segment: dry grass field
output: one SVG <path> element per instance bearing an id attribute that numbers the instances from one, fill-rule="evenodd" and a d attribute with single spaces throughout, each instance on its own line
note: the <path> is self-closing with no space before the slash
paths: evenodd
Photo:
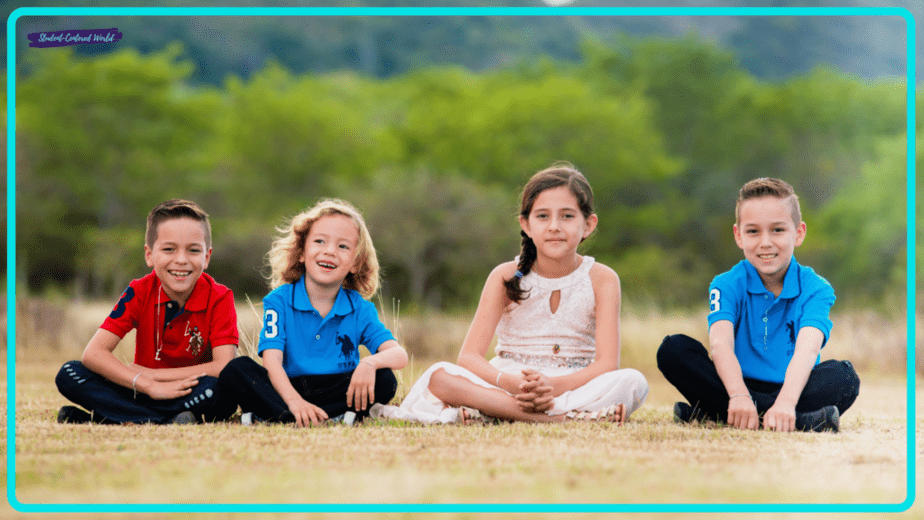
<path id="1" fill-rule="evenodd" d="M 664 333 L 683 332 L 702 338 L 705 316 L 677 316 L 623 311 L 623 365 L 638 368 L 648 377 L 652 389 L 647 402 L 624 427 L 590 424 L 469 426 L 424 426 L 372 422 L 356 428 L 330 427 L 302 430 L 281 426 L 222 424 L 190 426 L 115 426 L 55 424 L 56 410 L 66 402 L 55 390 L 53 376 L 64 361 L 79 357 L 82 347 L 109 310 L 109 303 L 64 306 L 30 300 L 20 308 L 16 352 L 16 500 L 29 504 L 335 504 L 337 509 L 350 510 L 353 504 L 544 504 L 568 511 L 568 504 L 896 504 L 906 499 L 907 437 L 904 361 L 905 324 L 866 313 L 835 317 L 835 333 L 822 355 L 853 360 L 863 380 L 859 399 L 843 418 L 841 434 L 742 432 L 715 425 L 681 426 L 671 422 L 670 408 L 679 395 L 654 368 L 654 352 Z M 405 388 L 434 360 L 453 359 L 468 323 L 464 317 L 389 317 L 387 321 L 414 357 L 411 365 L 400 374 Z M 258 319 L 245 303 L 240 312 L 245 347 L 251 346 Z M 129 360 L 132 343 L 123 341 L 116 354 Z M 0 517 L 36 517 L 16 512 L 7 505 Z M 901 516 L 924 517 L 924 507 L 918 506 Z M 148 513 L 139 517 L 172 518 L 186 515 Z M 918 417 L 922 417 L 924 392 L 917 392 Z M 676 512 L 645 516 L 674 518 Z M 216 513 L 203 516 L 222 519 L 230 514 Z M 1 378 L 5 402 L 7 381 Z M 0 424 L 6 434 L 6 416 Z"/>

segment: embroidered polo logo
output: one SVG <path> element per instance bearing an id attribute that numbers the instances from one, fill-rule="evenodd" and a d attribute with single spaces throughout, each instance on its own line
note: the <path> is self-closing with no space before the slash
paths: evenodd
<path id="1" fill-rule="evenodd" d="M 184 335 L 189 337 L 188 345 L 186 350 L 194 357 L 198 357 L 204 345 L 204 341 L 200 332 L 197 326 L 194 326 L 190 332 L 189 328 L 189 324 L 188 321 Z"/>
<path id="2" fill-rule="evenodd" d="M 341 355 L 346 359 L 350 359 L 356 350 L 355 346 L 351 340 L 347 335 L 341 336 L 336 336 L 336 344 L 341 346 Z"/>

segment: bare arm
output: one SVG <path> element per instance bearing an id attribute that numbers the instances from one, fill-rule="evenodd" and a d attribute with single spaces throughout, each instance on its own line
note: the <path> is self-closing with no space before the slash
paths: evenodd
<path id="1" fill-rule="evenodd" d="M 710 347 L 712 354 L 713 362 L 730 398 L 728 410 L 728 424 L 740 429 L 756 429 L 760 425 L 756 407 L 751 399 L 750 394 L 744 382 L 741 368 L 734 351 L 734 328 L 731 321 L 721 320 L 713 323 L 709 330 Z"/>
<path id="2" fill-rule="evenodd" d="M 378 347 L 376 354 L 368 356 L 362 359 L 354 371 L 346 395 L 347 406 L 353 406 L 355 396 L 357 410 L 364 410 L 374 402 L 374 392 L 376 371 L 381 368 L 400 369 L 407 365 L 408 359 L 406 351 L 394 340 L 387 340 Z"/>
<path id="3" fill-rule="evenodd" d="M 523 378 L 513 374 L 502 374 L 486 360 L 487 351 L 505 307 L 509 302 L 502 282 L 513 276 L 517 266 L 513 261 L 497 266 L 489 275 L 482 293 L 477 310 L 464 341 L 457 362 L 459 366 L 467 369 L 485 381 L 491 383 L 497 382 L 501 388 L 512 394 L 520 392 L 520 385 L 525 382 Z"/>
<path id="4" fill-rule="evenodd" d="M 299 427 L 318 424 L 320 421 L 328 419 L 327 414 L 320 408 L 304 400 L 300 394 L 295 390 L 283 368 L 283 351 L 276 349 L 265 349 L 263 354 L 264 367 L 267 371 L 271 382 L 274 388 L 286 404 L 293 415 Z"/>
<path id="5" fill-rule="evenodd" d="M 800 329 L 796 342 L 794 354 L 787 368 L 783 385 L 774 404 L 766 413 L 764 419 L 764 428 L 786 432 L 795 430 L 795 407 L 807 382 L 824 340 L 824 333 L 815 327 L 807 326 Z"/>
<path id="6" fill-rule="evenodd" d="M 229 344 L 212 348 L 212 361 L 188 367 L 154 369 L 141 366 L 133 363 L 130 367 L 154 380 L 164 382 L 185 379 L 192 376 L 197 377 L 203 375 L 207 375 L 217 377 L 221 371 L 234 357 L 237 345 Z"/>
<path id="7" fill-rule="evenodd" d="M 127 366 L 118 360 L 113 353 L 121 338 L 115 334 L 105 329 L 98 329 L 86 347 L 82 357 L 82 362 L 87 368 L 114 383 L 127 388 L 134 388 L 139 392 L 159 400 L 181 397 L 191 393 L 191 388 L 198 384 L 197 377 L 204 375 L 201 370 L 195 371 L 187 377 L 180 379 L 168 381 L 157 381 L 131 366 Z"/>

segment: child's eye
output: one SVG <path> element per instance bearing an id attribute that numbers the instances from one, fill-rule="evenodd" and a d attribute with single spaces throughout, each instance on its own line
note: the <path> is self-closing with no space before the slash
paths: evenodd
<path id="1" fill-rule="evenodd" d="M 344 244 L 342 244 L 341 243 L 340 248 L 347 250 L 349 249 L 349 246 Z"/>

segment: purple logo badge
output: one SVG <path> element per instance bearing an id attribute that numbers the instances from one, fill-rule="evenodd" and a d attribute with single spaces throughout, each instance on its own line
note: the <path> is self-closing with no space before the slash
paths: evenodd
<path id="1" fill-rule="evenodd" d="M 115 28 L 108 29 L 68 30 L 61 31 L 32 33 L 27 35 L 29 42 L 29 47 L 41 48 L 58 47 L 83 44 L 114 43 L 122 38 L 123 34 Z"/>

